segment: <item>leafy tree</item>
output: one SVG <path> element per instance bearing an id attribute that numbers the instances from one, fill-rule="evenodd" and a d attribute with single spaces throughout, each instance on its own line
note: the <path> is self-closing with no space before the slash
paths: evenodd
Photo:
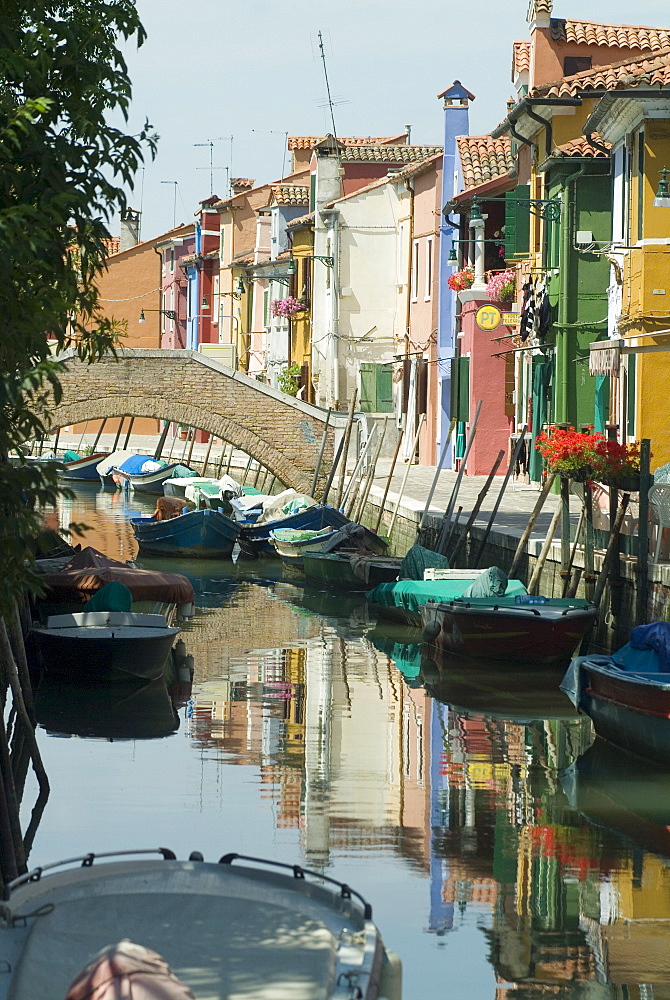
<path id="1" fill-rule="evenodd" d="M 277 379 L 280 390 L 289 395 L 296 396 L 300 386 L 300 382 L 301 366 L 296 363 L 292 363 L 281 370 L 278 374 Z"/>
<path id="2" fill-rule="evenodd" d="M 0 287 L 0 312 L 3 324 L 0 339 L 0 543 L 3 555 L 3 572 L 0 579 L 0 615 L 8 616 L 15 600 L 36 585 L 30 562 L 39 528 L 39 507 L 57 499 L 56 469 L 8 462 L 8 454 L 28 439 L 41 435 L 49 425 L 49 410 L 59 399 L 59 365 L 53 359 L 48 340 L 58 349 L 74 348 L 81 359 L 92 362 L 114 349 L 119 326 L 101 314 L 96 279 L 105 265 L 109 218 L 127 208 L 124 190 L 130 188 L 145 151 L 154 154 L 156 138 L 147 122 L 139 134 L 130 135 L 109 122 L 120 113 L 126 121 L 132 89 L 119 43 L 135 37 L 140 45 L 145 37 L 133 0 L 2 0 L 0 7 L 0 251 L 5 269 Z"/>

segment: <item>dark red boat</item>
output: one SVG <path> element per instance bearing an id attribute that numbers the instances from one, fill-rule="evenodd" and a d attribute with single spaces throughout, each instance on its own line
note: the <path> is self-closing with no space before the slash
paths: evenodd
<path id="1" fill-rule="evenodd" d="M 544 664 L 566 660 L 572 655 L 596 617 L 596 606 L 581 599 L 535 598 L 525 596 L 457 599 L 446 602 L 428 601 L 422 608 L 423 640 L 433 645 L 441 652 L 478 658 Z"/>

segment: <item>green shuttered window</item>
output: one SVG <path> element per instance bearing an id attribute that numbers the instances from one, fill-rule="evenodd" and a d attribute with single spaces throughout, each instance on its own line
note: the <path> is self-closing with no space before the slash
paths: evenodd
<path id="1" fill-rule="evenodd" d="M 506 193 L 505 198 L 505 256 L 507 260 L 528 256 L 529 250 L 530 217 L 528 202 L 530 198 L 530 185 L 518 185 L 513 192 Z"/>
<path id="2" fill-rule="evenodd" d="M 361 363 L 360 369 L 361 383 L 361 392 L 360 405 L 362 410 L 366 412 L 393 412 L 393 366 L 389 364 Z"/>
<path id="3" fill-rule="evenodd" d="M 462 422 L 467 422 L 469 418 L 469 395 L 470 357 L 458 357 L 451 360 L 451 391 L 452 417 Z"/>

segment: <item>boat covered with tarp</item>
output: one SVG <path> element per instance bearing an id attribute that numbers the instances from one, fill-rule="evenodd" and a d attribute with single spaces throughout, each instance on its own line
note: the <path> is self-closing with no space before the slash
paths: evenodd
<path id="1" fill-rule="evenodd" d="M 670 765 L 670 622 L 657 622 L 633 628 L 628 643 L 611 655 L 594 654 L 576 657 L 571 662 L 560 687 L 578 708 L 592 719 L 597 736 L 631 753 L 666 766 Z"/>
<path id="2" fill-rule="evenodd" d="M 0 1000 L 75 1000 L 138 996 L 162 1000 L 259 1000 L 263 998 L 300 998 L 306 1000 L 401 1000 L 401 969 L 399 959 L 385 947 L 368 902 L 349 885 L 306 868 L 230 853 L 215 863 L 205 862 L 198 851 L 182 862 L 167 848 L 96 854 L 43 865 L 7 883 L 0 926 L 0 952 L 6 966 L 0 980 Z"/>
<path id="3" fill-rule="evenodd" d="M 131 591 L 133 603 L 142 602 L 176 605 L 180 614 L 191 615 L 195 596 L 192 584 L 187 578 L 179 574 L 140 569 L 109 557 L 89 546 L 77 551 L 61 568 L 41 573 L 39 578 L 44 590 L 44 597 L 39 601 L 84 604 L 103 586 L 113 581 L 123 584 Z"/>
<path id="4" fill-rule="evenodd" d="M 369 606 L 381 617 L 388 618 L 417 627 L 422 625 L 422 609 L 428 602 L 443 603 L 474 592 L 479 596 L 487 593 L 512 596 L 526 593 L 526 588 L 520 580 L 508 580 L 505 574 L 496 567 L 490 567 L 480 572 L 467 569 L 452 569 L 435 567 L 440 570 L 440 579 L 407 578 L 411 569 L 401 568 L 398 581 L 390 583 L 382 583 L 365 595 Z M 419 572 L 424 560 L 413 558 L 417 565 L 412 568 L 415 573 Z"/>

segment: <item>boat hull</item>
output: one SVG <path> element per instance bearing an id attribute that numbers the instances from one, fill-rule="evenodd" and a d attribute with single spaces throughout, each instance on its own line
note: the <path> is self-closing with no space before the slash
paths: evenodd
<path id="1" fill-rule="evenodd" d="M 427 602 L 422 609 L 422 623 L 425 641 L 432 643 L 439 653 L 523 663 L 546 664 L 557 663 L 568 660 L 595 619 L 596 609 L 592 606 L 580 608 L 558 607 L 548 604 L 536 606 L 531 605 L 474 607 L 465 602 L 452 601 L 445 603 Z"/>
<path id="2" fill-rule="evenodd" d="M 379 584 L 394 581 L 398 575 L 401 560 L 388 557 L 370 557 L 366 562 L 367 579 L 355 574 L 351 561 L 350 554 L 340 553 L 307 553 L 303 555 L 303 571 L 308 582 L 314 586 L 335 590 L 363 592 L 375 587 Z"/>
<path id="3" fill-rule="evenodd" d="M 335 508 L 320 505 L 316 505 L 283 518 L 259 524 L 255 522 L 247 521 L 238 522 L 241 528 L 239 542 L 243 552 L 252 557 L 276 558 L 277 554 L 270 537 L 271 532 L 278 529 L 289 528 L 317 530 L 327 527 L 340 528 L 350 520 L 340 511 Z"/>
<path id="4" fill-rule="evenodd" d="M 59 478 L 70 481 L 94 482 L 98 480 L 99 476 L 97 470 L 97 465 L 108 456 L 108 452 L 99 452 L 72 462 L 65 463 L 64 467 L 59 473 Z"/>
<path id="5" fill-rule="evenodd" d="M 31 634 L 39 663 L 47 673 L 59 676 L 80 678 L 89 682 L 94 682 L 133 678 L 144 681 L 155 680 L 161 677 L 174 641 L 180 630 L 169 626 L 162 616 L 121 613 L 92 612 L 48 618 L 46 627 L 33 629 Z M 159 618 L 163 621 L 146 624 L 147 620 Z M 65 619 L 73 620 L 71 626 Z"/>
<path id="6" fill-rule="evenodd" d="M 164 495 L 163 485 L 166 480 L 172 478 L 174 470 L 180 463 L 171 463 L 163 468 L 152 472 L 140 473 L 127 473 L 118 468 L 114 468 L 112 474 L 123 486 L 127 485 L 138 493 L 145 493 L 153 495 Z"/>
<path id="7" fill-rule="evenodd" d="M 404 625 L 419 628 L 422 624 L 421 615 L 423 606 L 431 600 L 437 603 L 445 602 L 458 598 L 474 581 L 477 571 L 465 570 L 459 571 L 453 570 L 448 579 L 432 580 L 402 580 L 392 583 L 383 583 L 369 592 L 366 597 L 369 606 L 380 617 L 396 621 Z M 513 595 L 526 593 L 525 586 L 518 580 L 508 580 L 507 593 Z"/>
<path id="8" fill-rule="evenodd" d="M 160 556 L 176 556 L 194 558 L 229 558 L 240 533 L 239 525 L 225 515 L 218 511 L 206 508 L 202 510 L 190 511 L 167 520 L 157 521 L 152 518 L 133 518 L 130 522 L 141 551 Z"/>

